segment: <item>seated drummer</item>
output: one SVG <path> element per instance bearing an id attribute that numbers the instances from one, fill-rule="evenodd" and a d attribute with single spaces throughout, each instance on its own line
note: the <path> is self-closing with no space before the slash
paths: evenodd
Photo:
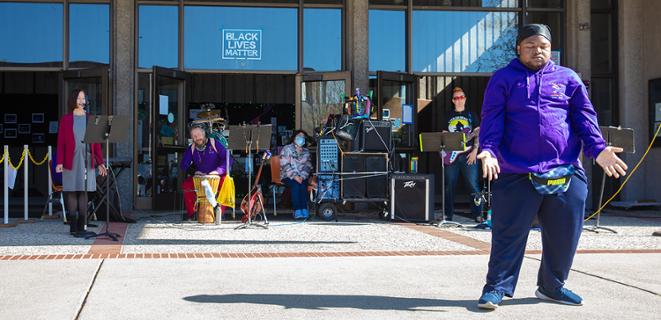
<path id="1" fill-rule="evenodd" d="M 193 124 L 189 129 L 191 138 L 193 142 L 184 152 L 180 166 L 182 171 L 185 172 L 193 165 L 195 169 L 194 176 L 209 175 L 217 175 L 222 178 L 217 188 L 221 187 L 227 172 L 227 158 L 226 160 L 227 151 L 220 142 L 212 138 L 207 138 L 204 124 Z M 192 220 L 195 212 L 196 193 L 192 176 L 187 176 L 182 185 L 184 192 L 184 202 L 186 210 L 186 220 Z M 221 214 L 219 204 L 216 208 L 216 215 Z M 213 190 L 217 193 L 220 190 Z"/>

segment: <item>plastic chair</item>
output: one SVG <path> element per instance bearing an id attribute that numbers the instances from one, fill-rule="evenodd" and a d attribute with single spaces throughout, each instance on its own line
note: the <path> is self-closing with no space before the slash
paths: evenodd
<path id="1" fill-rule="evenodd" d="M 48 161 L 49 178 L 51 181 L 52 188 L 52 192 L 49 196 L 42 212 L 42 219 L 46 214 L 49 204 L 54 203 L 60 203 L 62 210 L 63 223 L 67 223 L 66 212 L 64 201 L 62 184 L 61 173 L 55 173 L 55 177 L 52 173 L 56 171 L 52 167 L 52 160 Z M 59 193 L 59 197 L 55 196 Z"/>
<path id="2" fill-rule="evenodd" d="M 273 212 L 274 216 L 277 216 L 276 205 L 276 191 L 277 187 L 285 186 L 284 185 L 281 180 L 280 173 L 281 168 L 280 163 L 280 155 L 275 155 L 270 158 L 269 162 L 271 173 L 271 187 L 273 195 Z"/>

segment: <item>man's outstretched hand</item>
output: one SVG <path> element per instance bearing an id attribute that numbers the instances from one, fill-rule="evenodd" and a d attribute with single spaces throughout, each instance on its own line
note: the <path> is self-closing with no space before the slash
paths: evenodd
<path id="1" fill-rule="evenodd" d="M 616 154 L 623 152 L 623 148 L 609 146 L 600 152 L 596 159 L 597 164 L 602 167 L 604 171 L 609 177 L 613 177 L 618 178 L 626 175 L 626 171 L 628 168 L 625 162 L 620 159 Z"/>

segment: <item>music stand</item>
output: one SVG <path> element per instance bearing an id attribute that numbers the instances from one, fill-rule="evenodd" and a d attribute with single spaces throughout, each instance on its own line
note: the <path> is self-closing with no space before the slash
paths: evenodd
<path id="1" fill-rule="evenodd" d="M 634 138 L 634 130 L 630 128 L 626 128 L 607 126 L 600 126 L 602 135 L 608 146 L 613 146 L 622 148 L 624 153 L 635 153 Z M 599 211 L 596 217 L 596 221 L 595 225 L 583 227 L 584 230 L 599 233 L 599 230 L 605 230 L 617 234 L 616 230 L 609 228 L 600 226 L 600 221 L 601 211 Z M 604 194 L 606 178 L 606 174 L 604 170 L 603 172 L 599 200 L 597 208 L 601 208 Z M 596 164 L 596 159 L 592 162 Z"/>
<path id="2" fill-rule="evenodd" d="M 128 117 L 124 116 L 116 116 L 110 115 L 108 116 L 92 116 L 88 119 L 84 141 L 85 144 L 100 143 L 105 143 L 106 151 L 107 170 L 110 170 L 109 143 L 111 142 L 116 143 L 128 140 L 129 124 Z M 94 237 L 106 236 L 114 241 L 118 241 L 119 234 L 113 233 L 109 231 L 110 219 L 109 221 L 110 203 L 109 198 L 106 201 L 106 229 L 103 233 L 98 233 L 84 237 L 87 239 Z M 109 177 L 106 177 L 106 190 L 109 190 Z M 87 174 L 84 176 L 87 178 Z"/>
<path id="3" fill-rule="evenodd" d="M 419 133 L 420 146 L 421 152 L 442 152 L 465 151 L 466 139 L 464 132 L 428 132 L 428 133 Z M 443 159 L 441 159 L 442 171 L 442 220 L 435 226 L 440 227 L 447 224 L 459 227 L 464 226 L 457 222 L 446 220 L 445 211 L 445 168 Z"/>
<path id="4" fill-rule="evenodd" d="M 252 151 L 257 152 L 270 149 L 272 130 L 272 125 L 246 125 L 242 126 L 232 126 L 229 130 L 231 133 L 228 142 L 228 149 L 245 149 L 247 153 L 248 169 L 248 201 L 249 209 L 247 214 L 248 220 L 234 229 L 246 229 L 255 226 L 268 229 L 268 220 L 264 211 L 263 213 L 265 224 L 255 224 L 251 217 L 252 204 L 250 195 L 253 187 L 252 182 L 253 166 Z M 265 206 L 262 203 L 262 208 Z"/>

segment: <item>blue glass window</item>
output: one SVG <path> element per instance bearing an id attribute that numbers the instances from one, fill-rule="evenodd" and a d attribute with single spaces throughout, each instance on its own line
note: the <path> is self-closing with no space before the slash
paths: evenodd
<path id="1" fill-rule="evenodd" d="M 109 19 L 109 5 L 105 4 L 71 4 L 69 7 L 69 61 L 109 63 L 110 24 Z"/>
<path id="2" fill-rule="evenodd" d="M 279 70 L 284 71 L 297 70 L 298 57 L 297 24 L 297 8 L 260 8 L 208 6 L 186 6 L 184 14 L 184 65 L 186 69 L 256 70 Z"/>
<path id="3" fill-rule="evenodd" d="M 175 68 L 178 67 L 178 30 L 179 26 L 178 13 L 178 6 L 173 6 L 139 5 L 138 48 L 138 64 L 140 68 L 150 68 L 155 65 L 165 67 Z"/>
<path id="4" fill-rule="evenodd" d="M 405 11 L 376 10 L 369 10 L 369 71 L 406 71 L 405 62 Z"/>
<path id="5" fill-rule="evenodd" d="M 11 63 L 44 63 L 48 65 L 60 66 L 63 59 L 63 4 L 45 3 L 10 3 L 0 3 L 0 64 Z"/>
<path id="6" fill-rule="evenodd" d="M 304 67 L 309 70 L 320 71 L 333 71 L 341 69 L 342 55 L 342 11 L 339 9 L 304 9 Z"/>
<path id="7" fill-rule="evenodd" d="M 412 56 L 413 72 L 492 72 L 504 66 L 515 57 L 514 48 L 517 34 L 518 16 L 516 12 L 474 12 L 452 11 L 431 11 L 415 10 L 413 14 L 412 29 L 413 36 L 412 43 Z"/>

